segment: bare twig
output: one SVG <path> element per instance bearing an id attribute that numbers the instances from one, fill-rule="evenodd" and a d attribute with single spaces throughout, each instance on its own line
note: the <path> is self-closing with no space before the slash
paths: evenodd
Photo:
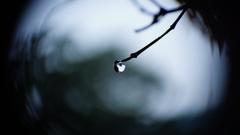
<path id="1" fill-rule="evenodd" d="M 137 0 L 132 0 L 133 4 L 143 13 L 151 16 L 155 16 L 153 15 L 156 14 L 149 11 L 142 6 L 141 5 Z"/>
<path id="2" fill-rule="evenodd" d="M 135 30 L 135 32 L 140 32 L 146 29 L 159 22 L 160 18 L 164 16 L 169 13 L 175 12 L 180 10 L 184 10 L 182 9 L 186 8 L 186 5 L 181 6 L 173 9 L 168 10 L 164 8 L 164 7 L 154 0 L 149 0 L 160 9 L 159 10 L 156 14 L 155 12 L 155 14 L 148 11 L 144 8 L 135 0 L 132 1 L 136 4 L 134 5 L 137 5 L 140 10 L 141 11 L 146 14 L 153 16 L 153 18 L 150 24 L 147 25 L 141 28 Z"/>
<path id="3" fill-rule="evenodd" d="M 184 15 L 185 11 L 189 8 L 185 5 L 183 6 L 181 6 L 181 7 L 170 10 L 168 11 L 173 12 L 180 10 L 181 8 L 182 10 L 182 11 L 175 21 L 172 24 L 165 32 L 161 35 L 145 46 L 139 50 L 135 52 L 130 54 L 130 56 L 122 60 L 119 61 L 121 62 L 125 62 L 131 60 L 132 58 L 136 58 L 143 52 L 150 47 L 155 43 L 165 36 L 167 34 L 176 27 L 177 24 L 183 15 Z"/>

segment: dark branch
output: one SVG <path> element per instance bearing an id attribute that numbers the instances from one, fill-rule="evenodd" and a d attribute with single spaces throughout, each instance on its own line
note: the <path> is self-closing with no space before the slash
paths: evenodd
<path id="1" fill-rule="evenodd" d="M 136 0 L 132 1 L 138 6 L 140 10 L 146 14 L 153 16 L 153 18 L 150 24 L 147 25 L 141 28 L 135 30 L 135 32 L 140 32 L 146 29 L 159 22 L 160 18 L 166 15 L 166 14 L 174 12 L 185 9 L 186 7 L 186 5 L 181 6 L 173 9 L 168 10 L 166 9 L 157 2 L 155 0 L 151 0 L 151 2 L 159 8 L 159 12 L 155 13 L 156 14 L 152 13 L 151 13 L 143 8 Z"/>
<path id="2" fill-rule="evenodd" d="M 152 16 L 156 15 L 155 14 L 149 11 L 142 6 L 140 4 L 137 0 L 132 0 L 133 3 L 142 13 Z"/>
<path id="3" fill-rule="evenodd" d="M 142 31 L 150 27 L 159 21 L 160 20 L 153 20 L 151 23 L 141 28 L 135 30 L 136 33 L 137 31 L 137 33 Z"/>
<path id="4" fill-rule="evenodd" d="M 130 54 L 130 56 L 122 60 L 121 61 L 121 62 L 125 62 L 131 60 L 132 58 L 136 58 L 143 52 L 154 44 L 162 38 L 172 30 L 176 27 L 177 24 L 184 14 L 187 9 L 188 9 L 187 6 L 184 6 L 184 7 L 181 13 L 180 14 L 177 18 L 167 30 L 161 35 L 145 46 L 139 50 L 135 52 Z"/>

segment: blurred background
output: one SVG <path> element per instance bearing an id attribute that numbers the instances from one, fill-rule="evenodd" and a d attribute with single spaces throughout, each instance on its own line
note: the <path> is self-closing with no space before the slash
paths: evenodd
<path id="1" fill-rule="evenodd" d="M 167 15 L 156 25 L 140 33 L 135 33 L 134 30 L 149 23 L 151 18 L 141 13 L 135 4 L 130 0 L 100 0 L 32 0 L 22 1 L 12 10 L 6 31 L 7 36 L 3 54 L 6 61 L 7 92 L 10 96 L 8 105 L 13 113 L 7 121 L 6 125 L 11 127 L 20 133 L 32 135 L 58 135 L 97 134 L 151 135 L 160 134 L 178 135 L 193 134 L 208 134 L 215 133 L 214 125 L 217 119 L 216 112 L 224 101 L 225 89 L 228 73 L 228 60 L 225 47 L 221 55 L 217 46 L 217 42 L 210 41 L 208 33 L 202 32 L 185 14 L 175 29 L 136 59 L 128 62 L 126 66 L 126 71 L 122 73 L 116 73 L 113 69 L 113 61 L 127 57 L 131 53 L 141 48 L 165 31 L 180 13 L 178 12 Z M 150 1 L 139 0 L 139 4 L 154 12 L 158 10 Z M 180 4 L 172 0 L 158 0 L 166 8 L 176 7 Z"/>

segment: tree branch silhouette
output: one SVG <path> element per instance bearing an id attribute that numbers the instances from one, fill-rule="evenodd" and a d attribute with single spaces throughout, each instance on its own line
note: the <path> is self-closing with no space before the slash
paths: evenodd
<path id="1" fill-rule="evenodd" d="M 137 1 L 138 0 L 133 0 L 132 2 L 138 7 L 141 12 L 147 14 L 147 15 L 151 15 L 153 17 L 151 23 L 141 28 L 135 30 L 135 32 L 140 32 L 152 26 L 160 21 L 161 17 L 165 16 L 166 14 L 182 10 L 186 8 L 188 6 L 184 5 L 171 9 L 167 9 L 162 6 L 157 2 L 154 0 L 149 0 L 160 9 L 159 10 L 157 13 L 153 13 L 149 11 L 140 5 Z"/>
<path id="2" fill-rule="evenodd" d="M 146 50 L 153 45 L 162 38 L 175 28 L 177 24 L 187 10 L 188 8 L 188 6 L 186 5 L 181 6 L 173 9 L 167 10 L 163 8 L 153 0 L 150 0 L 155 3 L 155 5 L 157 4 L 160 9 L 158 13 L 153 16 L 153 20 L 151 24 L 147 26 L 149 27 L 154 24 L 158 22 L 158 18 L 161 16 L 163 16 L 169 13 L 175 12 L 181 10 L 182 10 L 182 11 L 176 19 L 164 33 L 155 39 L 145 46 L 139 50 L 135 52 L 130 54 L 130 56 L 124 59 L 120 60 L 116 60 L 114 63 L 115 66 L 116 64 L 126 62 L 132 59 L 132 58 L 136 58 L 142 53 Z M 145 27 L 140 30 L 143 30 L 147 28 L 148 27 Z M 145 10 L 140 10 L 143 11 L 145 12 Z M 148 11 L 147 13 L 149 13 Z"/>

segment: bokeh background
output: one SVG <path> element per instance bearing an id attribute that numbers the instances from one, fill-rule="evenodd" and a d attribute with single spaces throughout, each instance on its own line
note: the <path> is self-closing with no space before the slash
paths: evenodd
<path id="1" fill-rule="evenodd" d="M 129 0 L 104 0 L 100 1 L 94 0 L 50 0 L 25 1 L 23 5 L 19 5 L 19 13 L 14 14 L 19 17 L 11 20 L 13 22 L 9 35 L 11 47 L 6 46 L 8 69 L 13 91 L 10 91 L 12 116 L 14 124 L 21 133 L 35 135 L 46 135 L 105 134 L 191 134 L 210 134 L 216 119 L 215 112 L 224 100 L 225 87 L 228 74 L 228 61 L 225 47 L 220 55 L 216 42 L 210 41 L 208 33 L 200 29 L 185 15 L 180 21 L 176 28 L 159 42 L 136 59 L 127 63 L 126 71 L 120 74 L 113 71 L 114 60 L 123 58 L 142 47 L 166 30 L 180 13 L 173 13 L 166 16 L 156 25 L 140 33 L 135 33 L 134 30 L 150 22 L 150 17 L 142 14 L 136 6 Z M 161 4 L 168 8 L 179 6 L 177 2 L 170 0 L 158 0 Z M 139 3 L 153 12 L 157 12 L 157 8 L 149 2 L 140 0 Z"/>

